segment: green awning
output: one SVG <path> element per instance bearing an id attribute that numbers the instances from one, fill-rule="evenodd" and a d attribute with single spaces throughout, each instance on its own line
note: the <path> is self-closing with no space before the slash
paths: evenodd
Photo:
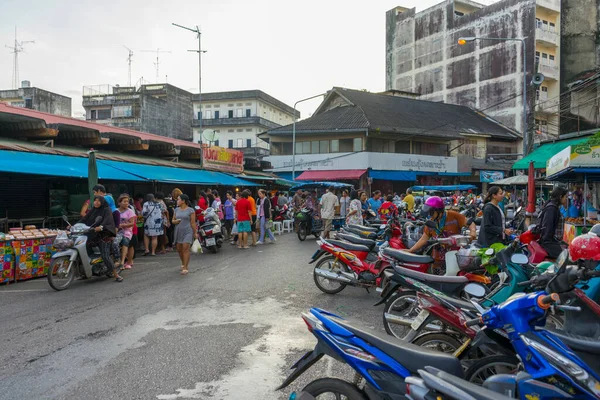
<path id="1" fill-rule="evenodd" d="M 512 169 L 519 170 L 525 170 L 529 168 L 529 162 L 533 160 L 535 169 L 545 169 L 547 161 L 552 157 L 569 146 L 574 144 L 578 144 L 587 140 L 589 138 L 576 138 L 578 139 L 565 140 L 557 142 L 543 144 L 528 155 L 515 163 L 512 167 Z"/>

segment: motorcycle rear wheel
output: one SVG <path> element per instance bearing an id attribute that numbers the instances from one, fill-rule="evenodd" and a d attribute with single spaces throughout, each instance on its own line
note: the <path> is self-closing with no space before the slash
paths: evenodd
<path id="1" fill-rule="evenodd" d="M 452 336 L 446 333 L 429 333 L 419 337 L 415 339 L 412 343 L 416 345 L 434 350 L 448 354 L 453 354 L 462 344 L 459 340 Z"/>
<path id="2" fill-rule="evenodd" d="M 51 260 L 51 264 L 49 267 L 47 276 L 49 285 L 56 291 L 61 291 L 67 289 L 72 283 L 74 279 L 75 275 L 75 271 L 76 265 L 72 265 L 69 271 L 67 272 L 70 262 L 70 256 L 63 256 Z"/>
<path id="3" fill-rule="evenodd" d="M 323 292 L 329 294 L 336 294 L 342 291 L 346 286 L 346 284 L 336 281 L 330 280 L 326 278 L 318 276 L 313 269 L 313 275 L 314 281 L 317 287 Z M 341 271 L 348 272 L 348 268 L 342 263 L 336 260 L 334 256 L 329 255 L 325 257 L 321 258 L 315 267 L 315 269 L 321 269 L 321 268 L 334 271 L 337 266 Z M 328 284 L 324 282 L 330 282 Z"/>
<path id="4" fill-rule="evenodd" d="M 349 400 L 367 400 L 364 394 L 354 385 L 341 379 L 329 378 L 321 378 L 310 383 L 302 390 L 311 395 L 316 399 L 320 399 L 318 396 L 326 394 L 332 395 L 337 399 L 343 398 Z M 332 397 L 324 397 L 328 399 Z"/>
<path id="5" fill-rule="evenodd" d="M 513 374 L 517 370 L 519 363 L 518 359 L 514 356 L 502 355 L 496 355 L 483 358 L 478 360 L 469 367 L 465 373 L 465 379 L 470 382 L 480 385 L 490 376 L 498 374 Z"/>
<path id="6" fill-rule="evenodd" d="M 404 339 L 413 329 L 409 326 L 400 325 L 390 323 L 386 318 L 386 314 L 391 314 L 406 318 L 414 318 L 419 314 L 420 310 L 415 290 L 409 290 L 395 293 L 386 301 L 383 313 L 383 324 L 385 329 L 388 334 L 400 339 Z"/>

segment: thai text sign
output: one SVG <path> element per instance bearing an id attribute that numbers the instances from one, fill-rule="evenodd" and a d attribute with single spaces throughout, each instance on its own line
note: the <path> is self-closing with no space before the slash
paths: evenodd
<path id="1" fill-rule="evenodd" d="M 571 146 L 569 146 L 564 149 L 555 155 L 547 161 L 546 170 L 546 176 L 551 176 L 563 170 L 568 168 L 570 166 L 571 154 Z"/>
<path id="2" fill-rule="evenodd" d="M 243 172 L 244 156 L 243 152 L 237 150 L 215 146 L 204 145 L 202 149 L 202 165 L 204 169 L 225 172 L 236 173 L 238 174 Z"/>
<path id="3" fill-rule="evenodd" d="M 489 171 L 481 170 L 480 173 L 480 182 L 485 182 L 489 183 L 504 179 L 504 172 L 500 171 Z"/>

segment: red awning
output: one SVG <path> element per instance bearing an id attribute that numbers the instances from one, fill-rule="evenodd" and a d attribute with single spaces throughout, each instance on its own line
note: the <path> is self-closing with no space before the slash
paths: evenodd
<path id="1" fill-rule="evenodd" d="M 367 172 L 367 170 L 325 170 L 323 171 L 306 171 L 297 177 L 296 180 L 305 181 L 326 181 L 349 180 L 358 180 L 361 176 Z"/>

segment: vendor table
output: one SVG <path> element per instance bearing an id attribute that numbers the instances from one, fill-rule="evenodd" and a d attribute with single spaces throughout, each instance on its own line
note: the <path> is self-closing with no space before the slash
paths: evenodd
<path id="1" fill-rule="evenodd" d="M 53 231 L 41 230 L 43 231 L 12 230 L 11 235 L 3 236 L 4 240 L 0 240 L 0 283 L 7 283 L 15 281 L 19 281 L 46 276 L 49 268 L 52 255 L 56 252 L 52 245 L 57 233 Z M 22 233 L 27 231 L 27 236 Z"/>

